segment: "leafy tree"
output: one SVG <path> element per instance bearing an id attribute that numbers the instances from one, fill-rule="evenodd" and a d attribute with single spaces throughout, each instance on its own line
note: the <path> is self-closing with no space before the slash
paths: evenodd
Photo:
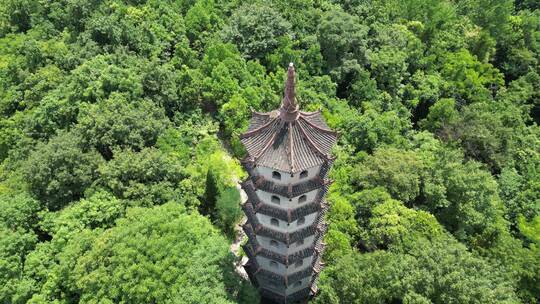
<path id="1" fill-rule="evenodd" d="M 214 217 L 217 226 L 222 229 L 225 233 L 229 235 L 233 235 L 234 231 L 234 226 L 239 220 L 242 216 L 242 209 L 240 208 L 241 198 L 240 194 L 237 188 L 231 187 L 227 187 L 220 192 L 219 196 L 216 201 L 216 208 Z"/>
<path id="2" fill-rule="evenodd" d="M 81 301 L 102 301 L 169 302 L 183 301 L 192 302 L 210 302 L 231 303 L 230 297 L 238 291 L 235 282 L 231 281 L 235 276 L 231 268 L 226 269 L 232 261 L 226 240 L 213 229 L 208 221 L 196 214 L 186 215 L 181 206 L 172 203 L 151 209 L 139 208 L 131 209 L 124 219 L 120 219 L 116 227 L 106 231 L 94 241 L 96 246 L 79 258 L 75 270 L 76 286 L 81 290 Z M 109 256 L 108 261 L 101 259 L 104 255 Z M 134 268 L 133 260 L 138 261 Z"/>
<path id="3" fill-rule="evenodd" d="M 330 228 L 345 234 L 352 240 L 357 238 L 358 230 L 355 219 L 355 210 L 353 205 L 344 197 L 334 190 L 333 189 L 328 199 L 331 204 L 331 208 L 327 215 L 327 219 L 330 224 Z"/>
<path id="4" fill-rule="evenodd" d="M 25 192 L 21 193 L 0 194 L 0 208 L 2 211 L 0 214 L 0 222 L 6 227 L 15 230 L 21 229 L 24 230 L 31 230 L 36 227 L 38 220 L 37 214 L 41 208 L 40 203 Z"/>
<path id="5" fill-rule="evenodd" d="M 81 135 L 86 146 L 95 147 L 107 160 L 112 158 L 112 150 L 116 148 L 128 148 L 139 150 L 145 147 L 153 146 L 159 136 L 167 126 L 168 121 L 164 114 L 163 110 L 148 100 L 141 100 L 128 102 L 125 96 L 114 93 L 107 100 L 99 103 L 81 107 L 78 121 L 77 130 Z"/>
<path id="6" fill-rule="evenodd" d="M 377 147 L 387 145 L 399 145 L 399 143 L 404 141 L 404 136 L 411 127 L 410 122 L 401 118 L 397 111 L 388 111 L 380 113 L 370 107 L 361 115 L 353 119 L 345 121 L 343 128 L 348 131 L 345 135 L 353 146 L 358 150 L 362 150 L 368 152 L 374 151 Z"/>
<path id="7" fill-rule="evenodd" d="M 514 228 L 518 226 L 519 221 L 518 220 L 521 216 L 527 219 L 531 219 L 540 214 L 540 195 L 540 185 L 534 176 L 529 177 L 520 175 L 514 168 L 505 168 L 501 173 L 498 180 L 500 187 L 500 195 L 506 207 L 506 218 L 513 224 Z"/>
<path id="8" fill-rule="evenodd" d="M 338 230 L 333 229 L 329 229 L 325 236 L 325 241 L 326 245 L 325 249 L 324 256 L 325 261 L 332 263 L 344 256 L 352 252 L 351 240 L 349 236 L 345 234 Z"/>
<path id="9" fill-rule="evenodd" d="M 223 34 L 224 40 L 232 42 L 236 44 L 241 53 L 247 58 L 264 58 L 266 54 L 271 53 L 279 44 L 279 38 L 288 35 L 291 27 L 290 23 L 283 18 L 280 13 L 270 6 L 259 4 L 241 5 L 233 14 L 230 18 L 229 25 L 223 29 Z"/>
<path id="10" fill-rule="evenodd" d="M 359 18 L 340 10 L 330 10 L 324 14 L 318 29 L 318 38 L 321 49 L 321 53 L 326 63 L 325 68 L 333 77 L 340 84 L 352 79 L 356 73 L 365 62 L 366 38 L 369 28 L 360 22 Z"/>
<path id="11" fill-rule="evenodd" d="M 19 228 L 14 229 L 6 227 L 3 223 L 0 223 L 0 301 L 7 303 L 11 303 L 13 297 L 20 293 L 20 289 L 24 288 L 19 280 L 23 273 L 25 257 L 27 253 L 33 250 L 38 240 L 36 235 Z"/>
<path id="12" fill-rule="evenodd" d="M 523 112 L 527 110 L 503 100 L 494 103 L 490 102 L 478 103 L 463 108 L 458 119 L 453 121 L 445 131 L 450 140 L 455 140 L 463 147 L 466 157 L 480 161 L 484 163 L 490 168 L 492 172 L 498 173 L 507 164 L 513 163 L 516 152 L 522 149 L 523 144 L 521 144 L 519 138 L 527 136 L 530 130 L 526 127 Z M 530 144 L 534 146 L 539 144 L 534 141 Z"/>
<path id="13" fill-rule="evenodd" d="M 410 78 L 410 74 L 421 60 L 423 46 L 420 40 L 410 31 L 404 26 L 393 25 L 389 26 L 372 27 L 372 30 L 376 32 L 375 36 L 370 42 L 369 51 L 365 51 L 372 77 L 376 80 L 379 89 L 388 93 L 392 96 L 396 96 L 399 92 L 403 83 Z"/>
<path id="14" fill-rule="evenodd" d="M 520 216 L 519 221 L 519 228 L 522 234 L 533 243 L 538 244 L 540 243 L 540 234 L 538 233 L 540 229 L 540 216 L 535 216 L 533 220 L 531 222 L 527 222 L 525 218 Z"/>
<path id="15" fill-rule="evenodd" d="M 115 158 L 107 163 L 101 165 L 98 170 L 100 176 L 97 182 L 97 188 L 102 187 L 110 191 L 118 198 L 130 200 L 132 204 L 144 206 L 151 206 L 165 203 L 169 201 L 174 201 L 186 203 L 186 205 L 197 205 L 199 202 L 187 201 L 182 200 L 181 192 L 178 186 L 180 181 L 184 178 L 185 174 L 181 167 L 176 163 L 154 148 L 145 148 L 138 152 L 134 152 L 130 150 L 120 150 L 115 152 Z"/>
<path id="16" fill-rule="evenodd" d="M 421 121 L 421 125 L 428 130 L 436 135 L 441 139 L 446 140 L 454 136 L 452 126 L 456 125 L 459 118 L 459 114 L 455 107 L 455 99 L 441 99 L 429 108 L 429 112 L 425 120 Z"/>
<path id="17" fill-rule="evenodd" d="M 194 5 L 186 12 L 185 20 L 187 36 L 195 49 L 203 49 L 207 41 L 216 30 L 220 28 L 223 22 L 220 15 L 219 8 L 215 6 L 214 1 L 208 1 L 196 1 Z"/>
<path id="18" fill-rule="evenodd" d="M 496 268 L 478 257 L 467 251 L 465 247 L 450 239 L 444 238 L 432 241 L 420 238 L 415 241 L 410 241 L 405 250 L 394 252 L 377 251 L 363 254 L 354 253 L 343 257 L 332 266 L 328 267 L 321 279 L 320 284 L 321 295 L 316 299 L 316 303 L 338 303 L 350 301 L 376 303 L 386 303 L 392 301 L 401 301 L 406 302 L 412 299 L 421 299 L 421 302 L 407 302 L 412 303 L 442 302 L 447 303 L 483 303 L 488 302 L 511 303 L 520 303 L 509 282 L 504 280 Z"/>
<path id="19" fill-rule="evenodd" d="M 29 1 L 5 1 L 5 6 L 2 10 L 3 19 L 5 23 L 2 24 L 1 33 L 4 35 L 10 32 L 24 32 L 30 29 L 32 25 L 32 14 L 39 9 L 39 5 L 33 1 L 27 0 Z"/>
<path id="20" fill-rule="evenodd" d="M 513 1 L 503 1 L 481 0 L 475 0 L 471 1 L 460 1 L 457 7 L 465 14 L 471 17 L 474 22 L 489 32 L 494 37 L 499 40 L 503 38 L 503 36 L 507 34 L 510 29 L 508 21 L 513 10 Z M 484 9 L 489 7 L 491 9 Z"/>
<path id="21" fill-rule="evenodd" d="M 410 152 L 393 149 L 377 149 L 373 155 L 367 157 L 363 163 L 359 165 L 357 169 L 354 173 L 354 181 L 360 189 L 364 189 L 379 186 L 385 186 L 390 194 L 397 199 L 407 202 L 412 202 L 416 197 L 420 195 L 421 175 L 423 168 L 422 162 L 418 160 L 414 152 Z"/>
<path id="22" fill-rule="evenodd" d="M 427 238 L 440 236 L 442 233 L 442 228 L 433 215 L 423 211 L 416 211 L 405 207 L 401 202 L 394 200 L 386 200 L 388 201 L 374 207 L 371 211 L 371 217 L 368 225 L 366 229 L 372 240 L 368 240 L 374 244 L 369 247 L 387 248 L 390 245 L 399 247 L 401 243 L 407 242 L 410 235 L 420 235 Z"/>
<path id="23" fill-rule="evenodd" d="M 463 155 L 458 151 L 442 146 L 431 138 L 420 139 L 424 136 L 420 135 L 415 140 L 424 141 L 416 150 L 423 161 L 426 169 L 421 197 L 415 202 L 414 206 L 422 206 L 434 214 L 442 225 L 456 236 L 457 240 L 464 241 L 474 247 L 490 247 L 508 227 L 503 218 L 503 206 L 498 193 L 498 186 L 495 180 L 479 163 L 473 162 L 463 163 Z"/>
<path id="24" fill-rule="evenodd" d="M 60 232 L 79 231 L 85 229 L 108 228 L 114 226 L 116 219 L 123 217 L 127 206 L 125 202 L 104 191 L 100 191 L 93 194 L 87 198 L 80 201 L 57 212 L 51 212 L 43 214 L 40 223 L 41 228 L 51 235 L 55 236 L 60 234 Z"/>
<path id="25" fill-rule="evenodd" d="M 57 212 L 42 213 L 40 226 L 52 239 L 48 242 L 43 242 L 25 257 L 25 270 L 18 283 L 18 289 L 12 299 L 16 303 L 29 301 L 31 303 L 38 303 L 56 298 L 61 298 L 69 302 L 77 301 L 80 297 L 80 290 L 76 285 L 74 271 L 78 258 L 91 249 L 94 241 L 105 228 L 113 227 L 116 219 L 124 215 L 125 206 L 124 202 L 105 192 L 99 192 L 92 195 L 87 199 L 82 200 Z"/>
<path id="26" fill-rule="evenodd" d="M 168 56 L 164 52 L 173 47 L 175 42 L 183 39 L 185 30 L 183 22 L 183 18 L 178 9 L 173 6 L 164 4 L 157 1 L 150 1 L 142 6 L 124 5 L 119 3 L 116 5 L 99 5 L 91 17 L 85 24 L 85 30 L 81 35 L 86 38 L 94 41 L 106 51 L 110 51 L 117 47 L 126 47 L 131 50 L 147 56 Z"/>
<path id="27" fill-rule="evenodd" d="M 214 172 L 208 169 L 206 177 L 206 183 L 204 197 L 204 203 L 201 207 L 201 212 L 208 215 L 212 214 L 216 207 L 217 203 L 217 199 L 220 191 L 217 179 Z"/>
<path id="28" fill-rule="evenodd" d="M 24 175 L 30 190 L 45 206 L 51 210 L 59 210 L 70 202 L 77 200 L 83 196 L 84 190 L 94 182 L 97 178 L 97 171 L 98 167 L 103 161 L 101 157 L 96 151 L 92 150 L 85 152 L 80 148 L 81 144 L 79 139 L 75 133 L 62 133 L 52 139 L 47 143 L 42 143 L 38 144 L 35 150 L 29 157 L 27 162 L 24 167 Z"/>
<path id="29" fill-rule="evenodd" d="M 457 52 L 446 54 L 441 72 L 442 77 L 446 79 L 448 83 L 446 88 L 447 96 L 456 98 L 457 102 L 462 105 L 477 101 L 485 100 L 490 98 L 493 92 L 495 92 L 504 84 L 503 75 L 495 68 L 489 64 L 479 62 L 477 58 L 472 55 L 466 50 L 461 50 Z"/>

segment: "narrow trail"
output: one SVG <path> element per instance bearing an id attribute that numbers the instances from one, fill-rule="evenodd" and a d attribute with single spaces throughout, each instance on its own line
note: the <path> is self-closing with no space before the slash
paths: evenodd
<path id="1" fill-rule="evenodd" d="M 241 246 L 243 239 L 244 241 L 245 234 L 241 226 L 248 220 L 244 214 L 240 221 L 234 226 L 235 235 L 233 243 L 230 246 L 230 250 L 236 257 L 240 257 Z M 248 258 L 244 256 L 236 261 L 235 266 L 235 271 L 242 277 L 247 280 L 248 276 L 243 266 L 247 262 Z M 248 200 L 247 195 L 240 185 L 240 180 L 238 176 L 235 176 L 234 179 L 235 185 L 239 192 L 240 196 L 241 204 L 245 203 Z M 226 161 L 232 161 L 231 151 L 227 145 L 222 141 L 222 144 L 228 153 L 224 157 Z"/>
<path id="2" fill-rule="evenodd" d="M 241 226 L 248 220 L 244 214 L 239 223 L 235 225 L 235 239 L 231 245 L 230 250 L 235 256 L 240 257 L 240 248 L 241 244 L 244 239 L 245 234 Z M 245 279 L 248 279 L 248 276 L 243 266 L 247 262 L 248 258 L 244 256 L 236 262 L 235 267 L 235 271 L 241 276 Z M 247 201 L 247 195 L 241 187 L 238 180 L 236 186 L 240 193 L 241 201 L 242 204 Z"/>

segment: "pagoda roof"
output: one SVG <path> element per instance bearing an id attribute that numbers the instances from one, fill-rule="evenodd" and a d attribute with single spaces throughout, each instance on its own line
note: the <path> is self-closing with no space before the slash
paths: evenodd
<path id="1" fill-rule="evenodd" d="M 280 109 L 265 113 L 253 112 L 247 131 L 239 136 L 248 153 L 246 161 L 284 172 L 295 173 L 321 164 L 332 159 L 331 150 L 337 139 L 338 134 L 329 128 L 322 116 L 320 111 L 310 112 L 300 111 L 295 97 L 295 71 L 292 62 L 288 69 L 284 96 Z"/>

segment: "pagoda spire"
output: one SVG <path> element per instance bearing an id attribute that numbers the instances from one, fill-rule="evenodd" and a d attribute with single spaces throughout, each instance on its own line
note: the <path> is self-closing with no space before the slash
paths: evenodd
<path id="1" fill-rule="evenodd" d="M 284 95 L 280 111 L 282 115 L 282 118 L 288 121 L 297 119 L 298 106 L 296 101 L 295 86 L 295 73 L 294 64 L 291 62 L 289 65 L 287 75 L 287 79 L 285 83 Z"/>

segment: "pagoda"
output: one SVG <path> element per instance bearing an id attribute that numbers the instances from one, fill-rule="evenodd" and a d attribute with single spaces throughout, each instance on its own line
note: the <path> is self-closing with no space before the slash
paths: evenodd
<path id="1" fill-rule="evenodd" d="M 248 262 L 244 266 L 253 284 L 257 286 L 263 298 L 278 303 L 293 303 L 305 301 L 317 292 L 316 282 L 324 264 L 321 259 L 324 246 L 323 237 L 327 227 L 324 221 L 324 216 L 329 207 L 324 199 L 330 183 L 327 175 L 333 161 L 331 150 L 337 139 L 337 133 L 328 127 L 319 111 L 313 112 L 300 112 L 295 93 L 295 70 L 292 62 L 288 68 L 283 100 L 279 109 L 266 113 L 253 112 L 248 129 L 240 138 L 247 151 L 247 157 L 241 161 L 250 176 L 241 184 L 249 199 L 242 206 L 248 221 L 242 226 L 249 240 L 243 248 L 248 258 Z"/>

